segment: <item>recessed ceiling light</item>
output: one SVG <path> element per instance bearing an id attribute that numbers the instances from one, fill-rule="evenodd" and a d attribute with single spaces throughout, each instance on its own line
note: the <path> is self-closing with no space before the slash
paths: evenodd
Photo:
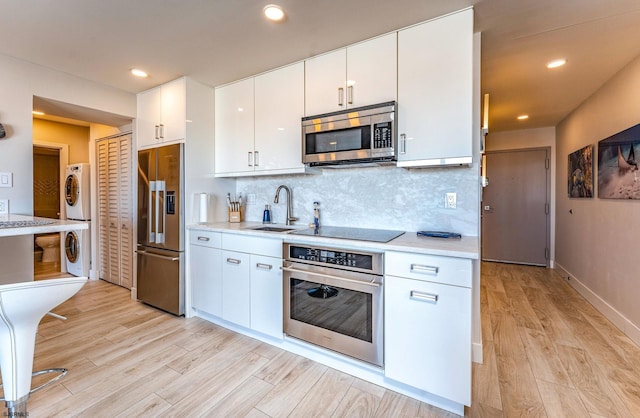
<path id="1" fill-rule="evenodd" d="M 547 68 L 550 69 L 557 68 L 562 66 L 566 64 L 567 60 L 565 59 L 558 59 L 552 61 L 547 64 Z"/>
<path id="2" fill-rule="evenodd" d="M 36 110 L 32 111 L 32 114 L 35 115 L 42 116 L 40 115 L 45 115 L 45 113 L 41 111 L 37 111 Z"/>
<path id="3" fill-rule="evenodd" d="M 283 9 L 280 6 L 272 4 L 268 4 L 270 5 L 265 6 L 263 10 L 264 14 L 269 20 L 276 21 L 280 21 L 284 18 L 285 14 Z"/>
<path id="4" fill-rule="evenodd" d="M 138 69 L 135 68 L 130 70 L 133 75 L 137 77 L 145 78 L 149 76 L 148 75 L 145 71 Z"/>
<path id="5" fill-rule="evenodd" d="M 529 118 L 529 115 L 521 115 L 516 118 L 519 120 L 525 120 Z"/>

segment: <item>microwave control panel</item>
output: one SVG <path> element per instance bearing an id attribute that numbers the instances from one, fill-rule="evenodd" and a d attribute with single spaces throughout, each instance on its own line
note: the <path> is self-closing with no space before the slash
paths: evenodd
<path id="1" fill-rule="evenodd" d="M 389 148 L 393 148 L 392 133 L 392 126 L 391 122 L 375 123 L 373 129 L 373 149 Z"/>

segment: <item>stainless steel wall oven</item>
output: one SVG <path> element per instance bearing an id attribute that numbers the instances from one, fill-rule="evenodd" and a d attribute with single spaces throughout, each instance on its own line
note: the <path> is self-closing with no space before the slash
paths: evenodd
<path id="1" fill-rule="evenodd" d="M 382 367 L 383 361 L 383 255 L 379 253 L 372 253 L 333 248 L 284 243 L 283 279 L 284 283 L 284 328 L 285 334 L 355 358 Z"/>

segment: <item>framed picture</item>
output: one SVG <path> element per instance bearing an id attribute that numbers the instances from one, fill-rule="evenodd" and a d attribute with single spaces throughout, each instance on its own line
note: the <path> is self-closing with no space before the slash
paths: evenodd
<path id="1" fill-rule="evenodd" d="M 640 123 L 603 140 L 598 143 L 598 197 L 605 199 L 640 199 L 640 176 L 638 172 L 638 161 L 635 154 L 640 155 Z"/>
<path id="2" fill-rule="evenodd" d="M 570 198 L 593 198 L 593 145 L 589 145 L 568 155 L 568 194 Z"/>

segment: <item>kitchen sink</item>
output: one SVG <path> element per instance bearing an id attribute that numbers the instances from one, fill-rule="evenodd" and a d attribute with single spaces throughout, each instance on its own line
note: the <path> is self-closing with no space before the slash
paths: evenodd
<path id="1" fill-rule="evenodd" d="M 255 227 L 245 228 L 248 229 L 254 230 L 258 231 L 275 232 L 287 232 L 295 230 L 295 228 L 283 227 L 268 226 L 265 226 L 261 227 Z"/>

